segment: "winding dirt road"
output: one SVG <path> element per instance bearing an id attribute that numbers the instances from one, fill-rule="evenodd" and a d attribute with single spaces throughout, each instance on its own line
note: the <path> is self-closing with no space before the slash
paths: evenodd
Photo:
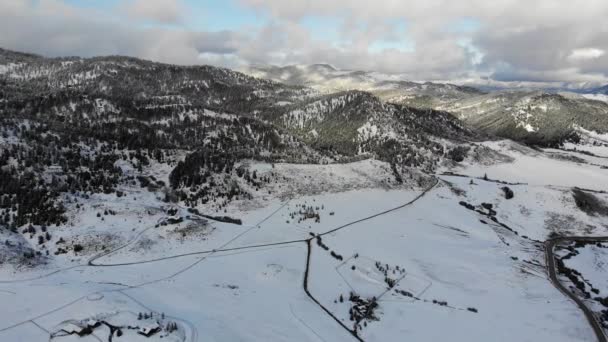
<path id="1" fill-rule="evenodd" d="M 568 289 L 559 281 L 557 271 L 555 260 L 554 251 L 555 246 L 562 243 L 573 242 L 583 242 L 587 243 L 608 242 L 608 237 L 560 237 L 545 241 L 546 262 L 549 278 L 553 285 L 560 291 L 574 302 L 583 312 L 594 332 L 599 342 L 608 342 L 608 339 L 600 323 L 593 312 L 581 299 Z"/>
<path id="2" fill-rule="evenodd" d="M 312 241 L 316 236 L 311 238 L 263 244 L 229 248 L 227 246 L 234 241 L 251 230 L 257 227 L 275 214 L 288 204 L 286 203 L 260 222 L 236 236 L 216 249 L 187 253 L 154 259 L 135 262 L 109 264 L 97 263 L 96 261 L 102 258 L 110 255 L 129 246 L 139 239 L 151 227 L 144 229 L 126 243 L 110 251 L 106 251 L 95 255 L 88 259 L 86 264 L 82 264 L 59 270 L 32 279 L 9 281 L 5 282 L 25 282 L 46 277 L 78 267 L 114 267 L 157 262 L 163 260 L 171 259 L 200 254 L 205 254 L 205 257 L 178 271 L 170 276 L 136 285 L 130 285 L 125 289 L 114 289 L 99 292 L 118 292 L 129 297 L 136 302 L 145 307 L 142 303 L 127 295 L 124 291 L 145 286 L 149 284 L 172 278 L 188 270 L 211 255 L 220 252 L 259 248 L 264 247 L 284 245 L 299 243 L 306 243 L 308 247 L 306 259 L 306 267 L 303 282 L 304 291 L 311 300 L 352 335 L 357 341 L 363 341 L 356 333 L 345 325 L 315 298 L 309 290 L 308 285 L 310 266 L 310 259 L 312 248 Z M 426 188 L 417 196 L 412 200 L 393 208 L 347 223 L 340 226 L 317 235 L 322 236 L 334 233 L 338 231 L 354 225 L 358 223 L 378 217 L 411 205 L 426 195 L 440 183 L 440 179 L 436 178 L 434 184 Z M 20 322 L 8 327 L 0 328 L 0 332 L 5 331 L 29 322 L 33 319 L 41 318 L 51 313 L 73 304 L 87 297 L 83 295 L 72 302 L 28 320 Z M 173 319 L 179 320 L 189 326 L 192 332 L 191 340 L 195 342 L 198 340 L 198 334 L 194 325 L 182 319 L 173 317 Z"/>

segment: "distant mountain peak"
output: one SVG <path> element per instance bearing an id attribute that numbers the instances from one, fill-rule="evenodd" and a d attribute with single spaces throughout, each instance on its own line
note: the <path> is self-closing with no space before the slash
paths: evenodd
<path id="1" fill-rule="evenodd" d="M 407 80 L 399 76 L 359 70 L 340 70 L 329 64 L 313 64 L 311 65 L 293 65 L 280 67 L 272 66 L 252 66 L 244 72 L 260 77 L 288 84 L 310 87 L 326 93 L 350 90 L 360 90 L 367 91 L 377 96 L 386 102 L 392 102 L 420 108 L 432 108 L 437 105 L 485 93 L 470 86 L 461 86 L 453 84 L 428 82 L 420 83 Z"/>
<path id="2" fill-rule="evenodd" d="M 592 89 L 589 93 L 593 94 L 597 94 L 608 95 L 608 84 L 606 85 Z"/>
<path id="3" fill-rule="evenodd" d="M 318 68 L 327 69 L 325 70 L 334 71 L 338 71 L 338 69 L 333 66 L 329 64 L 321 63 L 317 63 L 319 64 L 312 64 L 311 67 Z"/>

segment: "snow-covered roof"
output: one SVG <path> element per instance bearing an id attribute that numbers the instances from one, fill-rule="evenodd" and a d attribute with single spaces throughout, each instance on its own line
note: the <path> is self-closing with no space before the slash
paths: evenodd
<path id="1" fill-rule="evenodd" d="M 84 328 L 73 323 L 67 323 L 66 325 L 62 327 L 62 331 L 63 330 L 68 333 L 75 333 L 77 334 L 81 332 Z"/>
<path id="2" fill-rule="evenodd" d="M 143 327 L 140 328 L 138 332 L 143 335 L 148 336 L 160 330 L 160 325 L 159 327 L 158 323 L 154 323 L 147 326 Z"/>

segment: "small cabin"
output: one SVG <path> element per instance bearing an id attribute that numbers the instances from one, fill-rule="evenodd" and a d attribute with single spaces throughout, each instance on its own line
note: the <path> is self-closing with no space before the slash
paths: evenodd
<path id="1" fill-rule="evenodd" d="M 143 327 L 138 330 L 138 334 L 142 335 L 146 337 L 150 337 L 157 333 L 161 330 L 161 328 L 158 323 L 154 323 L 145 327 Z"/>

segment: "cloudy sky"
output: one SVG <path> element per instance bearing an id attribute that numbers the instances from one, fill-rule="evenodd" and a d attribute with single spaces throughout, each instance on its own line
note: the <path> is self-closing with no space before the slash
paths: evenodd
<path id="1" fill-rule="evenodd" d="M 488 79 L 498 82 L 575 82 L 608 83 L 608 0 L 288 0 L 0 0 L 0 47 L 37 53 L 49 56 L 87 56 L 119 54 L 178 64 L 211 64 L 238 68 L 250 64 L 273 64 L 277 65 L 327 63 L 342 69 L 372 70 L 392 74 L 405 74 L 409 79 L 426 80 Z"/>

